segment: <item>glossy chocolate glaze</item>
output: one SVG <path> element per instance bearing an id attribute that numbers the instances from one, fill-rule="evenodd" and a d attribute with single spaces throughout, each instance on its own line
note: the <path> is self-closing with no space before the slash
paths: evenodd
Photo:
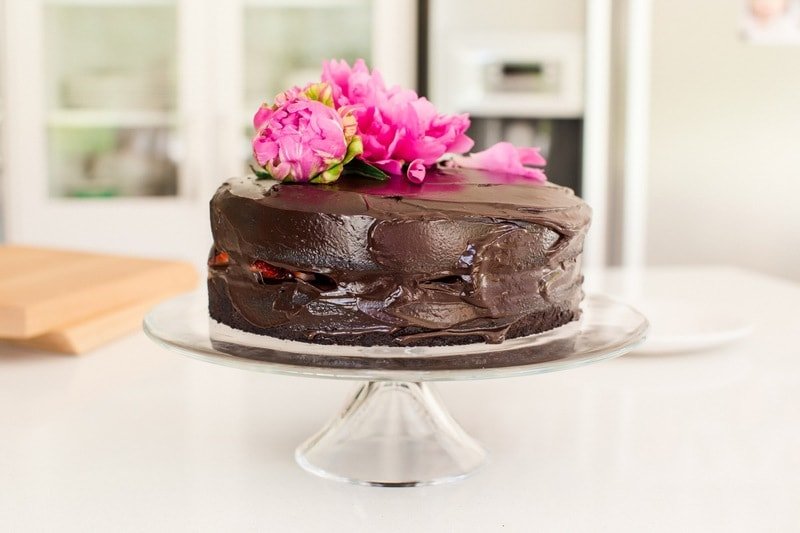
<path id="1" fill-rule="evenodd" d="M 228 256 L 225 264 L 209 267 L 210 307 L 213 319 L 249 331 L 304 341 L 355 344 L 424 344 L 428 343 L 501 342 L 505 337 L 544 331 L 578 317 L 581 294 L 580 254 L 590 219 L 590 208 L 568 189 L 550 184 L 540 185 L 520 177 L 474 170 L 442 169 L 432 171 L 421 186 L 396 177 L 385 183 L 348 177 L 328 185 L 283 184 L 246 178 L 231 179 L 220 187 L 210 203 L 214 244 L 212 256 L 223 250 Z M 250 267 L 257 259 L 293 273 L 282 279 L 267 280 Z"/>

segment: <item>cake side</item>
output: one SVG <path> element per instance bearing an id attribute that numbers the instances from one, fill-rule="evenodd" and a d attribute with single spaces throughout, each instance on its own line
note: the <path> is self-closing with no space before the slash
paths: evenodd
<path id="1" fill-rule="evenodd" d="M 438 170 L 436 175 L 422 186 L 398 182 L 386 184 L 351 179 L 324 186 L 289 185 L 247 178 L 232 180 L 220 187 L 210 204 L 214 244 L 209 263 L 209 309 L 213 319 L 243 331 L 308 342 L 365 345 L 431 345 L 493 342 L 552 329 L 578 318 L 581 293 L 580 255 L 590 216 L 589 207 L 567 189 L 552 185 L 536 185 L 508 176 L 474 170 Z"/>

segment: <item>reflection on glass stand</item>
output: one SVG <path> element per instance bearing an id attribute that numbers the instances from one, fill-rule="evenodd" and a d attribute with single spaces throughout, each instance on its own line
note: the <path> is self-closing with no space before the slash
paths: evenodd
<path id="1" fill-rule="evenodd" d="M 180 297 L 157 306 L 145 319 L 144 330 L 157 343 L 203 361 L 254 371 L 368 381 L 328 425 L 298 448 L 294 457 L 303 468 L 322 477 L 359 484 L 382 486 L 411 486 L 435 484 L 464 478 L 483 464 L 487 453 L 451 417 L 428 385 L 427 381 L 498 378 L 563 370 L 622 355 L 643 341 L 648 327 L 647 320 L 630 306 L 602 297 L 591 296 L 584 302 L 581 320 L 541 334 L 508 340 L 501 344 L 477 344 L 439 347 L 331 346 L 288 341 L 244 333 L 210 320 L 207 309 L 207 296 L 200 294 Z"/>

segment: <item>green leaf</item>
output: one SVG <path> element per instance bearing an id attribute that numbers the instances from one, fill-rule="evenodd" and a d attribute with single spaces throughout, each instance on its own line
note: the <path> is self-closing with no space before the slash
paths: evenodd
<path id="1" fill-rule="evenodd" d="M 257 180 L 268 179 L 273 179 L 271 175 L 265 170 L 260 168 L 256 168 L 251 163 L 250 168 L 253 172 L 255 175 Z"/>
<path id="2" fill-rule="evenodd" d="M 309 180 L 312 183 L 330 183 L 335 181 L 339 178 L 342 173 L 343 169 L 343 165 L 341 163 L 331 167 L 325 171 L 322 172 L 313 178 Z"/>
<path id="3" fill-rule="evenodd" d="M 388 179 L 388 175 L 378 168 L 360 159 L 352 159 L 344 168 L 344 176 L 354 175 L 376 180 L 381 181 L 385 181 Z"/>
<path id="4" fill-rule="evenodd" d="M 309 99 L 317 101 L 329 107 L 334 107 L 332 93 L 332 89 L 330 85 L 323 82 L 308 85 L 304 91 L 305 94 Z"/>
<path id="5" fill-rule="evenodd" d="M 342 163 L 346 165 L 347 164 L 354 160 L 355 157 L 363 153 L 363 145 L 362 140 L 359 135 L 355 135 L 351 140 L 347 147 L 346 153 Z"/>

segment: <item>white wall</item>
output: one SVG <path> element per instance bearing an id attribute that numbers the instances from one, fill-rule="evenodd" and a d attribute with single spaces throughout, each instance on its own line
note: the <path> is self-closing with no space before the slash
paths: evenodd
<path id="1" fill-rule="evenodd" d="M 648 261 L 654 264 L 685 263 L 723 263 L 739 265 L 800 280 L 800 47 L 766 47 L 746 44 L 739 35 L 740 0 L 654 0 L 649 198 Z"/>

